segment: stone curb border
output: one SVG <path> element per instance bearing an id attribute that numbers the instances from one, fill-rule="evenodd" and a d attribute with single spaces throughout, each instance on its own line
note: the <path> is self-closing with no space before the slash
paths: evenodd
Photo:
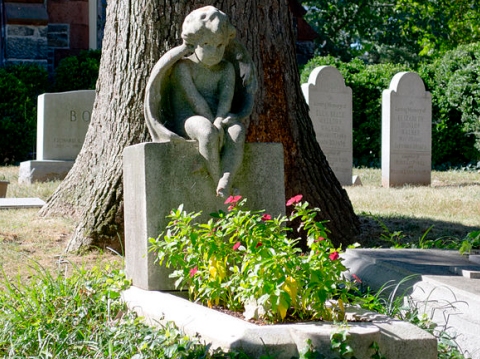
<path id="1" fill-rule="evenodd" d="M 254 359 L 264 355 L 274 355 L 279 359 L 295 357 L 307 346 L 307 339 L 311 340 L 314 347 L 329 359 L 337 357 L 330 349 L 330 336 L 332 332 L 344 329 L 338 325 L 320 322 L 293 324 L 259 326 L 197 304 L 168 293 L 142 290 L 133 286 L 121 294 L 129 309 L 145 319 L 148 325 L 159 326 L 172 321 L 189 336 L 199 335 L 202 341 L 212 344 L 212 348 L 234 349 L 242 350 Z M 369 321 L 349 322 L 346 328 L 350 334 L 349 343 L 353 349 L 356 357 L 360 359 L 369 359 L 374 352 L 369 347 L 374 342 L 378 343 L 382 354 L 389 359 L 419 358 L 426 359 L 437 359 L 437 341 L 432 335 L 411 324 L 376 314 L 359 311 L 350 314 Z"/>

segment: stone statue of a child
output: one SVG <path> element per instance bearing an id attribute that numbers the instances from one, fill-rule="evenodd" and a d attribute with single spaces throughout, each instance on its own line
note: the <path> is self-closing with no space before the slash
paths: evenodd
<path id="1" fill-rule="evenodd" d="M 182 29 L 183 44 L 167 52 L 154 67 L 147 86 L 145 106 L 146 119 L 153 141 L 189 139 L 197 140 L 200 154 L 204 157 L 209 174 L 216 184 L 216 194 L 221 197 L 230 195 L 233 179 L 242 161 L 246 130 L 242 120 L 250 114 L 253 106 L 253 94 L 257 88 L 254 67 L 243 46 L 233 40 L 237 32 L 224 13 L 211 6 L 206 6 L 190 13 L 185 19 Z M 232 62 L 226 59 L 231 58 Z"/>

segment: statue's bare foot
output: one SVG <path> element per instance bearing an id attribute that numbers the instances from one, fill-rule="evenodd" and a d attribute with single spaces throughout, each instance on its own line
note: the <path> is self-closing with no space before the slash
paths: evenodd
<path id="1" fill-rule="evenodd" d="M 217 186 L 216 192 L 217 196 L 221 197 L 225 197 L 229 195 L 230 193 L 230 185 L 231 187 L 230 178 L 230 173 L 227 172 L 223 174 L 224 175 L 220 179 Z"/>

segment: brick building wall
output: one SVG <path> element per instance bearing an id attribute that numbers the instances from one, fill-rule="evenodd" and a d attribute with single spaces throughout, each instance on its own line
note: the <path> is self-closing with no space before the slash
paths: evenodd
<path id="1" fill-rule="evenodd" d="M 102 19 L 104 15 L 105 0 L 1 0 L 1 14 L 2 18 L 1 25 L 2 30 L 0 52 L 0 65 L 12 63 L 37 63 L 52 71 L 61 59 L 68 56 L 77 54 L 82 50 L 99 47 L 99 39 L 97 34 L 101 34 L 98 24 L 103 28 Z M 95 31 L 96 39 L 92 40 L 90 31 Z M 93 29 L 88 25 L 93 21 Z"/>

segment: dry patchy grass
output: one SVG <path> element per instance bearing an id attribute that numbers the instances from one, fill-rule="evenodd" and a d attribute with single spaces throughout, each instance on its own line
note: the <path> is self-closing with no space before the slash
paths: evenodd
<path id="1" fill-rule="evenodd" d="M 409 186 L 387 189 L 381 187 L 381 171 L 377 169 L 354 169 L 354 173 L 360 176 L 363 183 L 362 187 L 346 187 L 349 196 L 355 211 L 360 217 L 363 227 L 363 232 L 360 239 L 365 246 L 390 245 L 379 240 L 382 230 L 379 221 L 389 228 L 389 232 L 401 231 L 405 242 L 416 242 L 433 225 L 426 239 L 436 239 L 442 237 L 460 240 L 469 232 L 480 229 L 480 173 L 452 171 L 446 172 L 432 172 L 432 185 L 419 187 Z M 0 211 L 0 262 L 7 274 L 25 273 L 29 260 L 35 260 L 46 267 L 54 267 L 67 260 L 79 265 L 89 266 L 103 262 L 122 261 L 119 257 L 112 253 L 101 253 L 97 251 L 81 254 L 64 254 L 64 248 L 74 228 L 74 223 L 65 218 L 41 218 L 34 209 Z M 4 177 L 11 182 L 7 193 L 7 197 L 38 197 L 46 200 L 53 192 L 60 182 L 51 182 L 42 184 L 24 185 L 18 184 L 18 167 L 0 167 L 0 178 Z"/>
<path id="2" fill-rule="evenodd" d="M 381 230 L 373 218 L 379 220 L 389 228 L 390 232 L 401 231 L 405 238 L 405 242 L 415 242 L 432 226 L 431 230 L 427 235 L 426 239 L 449 238 L 453 240 L 462 240 L 468 232 L 480 229 L 480 173 L 471 171 L 460 171 L 432 172 L 432 186 L 406 186 L 398 188 L 381 188 L 381 169 L 355 169 L 354 174 L 359 175 L 363 183 L 362 187 L 346 187 L 349 196 L 355 211 L 360 217 L 366 229 L 363 238 L 369 244 L 382 244 L 377 239 Z"/>
<path id="3" fill-rule="evenodd" d="M 73 265 L 89 267 L 102 264 L 122 261 L 117 255 L 109 252 L 102 253 L 97 251 L 92 251 L 82 254 L 64 253 L 64 248 L 74 229 L 74 223 L 66 218 L 39 218 L 37 209 L 19 209 L 17 210 L 0 210 L 0 265 L 7 275 L 11 277 L 17 275 L 28 276 L 30 272 L 30 266 L 35 262 L 46 268 L 50 269 L 59 267 L 63 268 L 67 262 Z M 28 197 L 36 197 L 46 200 L 54 191 L 60 182 L 37 183 L 32 185 L 18 184 L 18 167 L 0 167 L 0 179 L 4 177 L 10 181 L 7 192 L 7 197 L 23 198 Z"/>

